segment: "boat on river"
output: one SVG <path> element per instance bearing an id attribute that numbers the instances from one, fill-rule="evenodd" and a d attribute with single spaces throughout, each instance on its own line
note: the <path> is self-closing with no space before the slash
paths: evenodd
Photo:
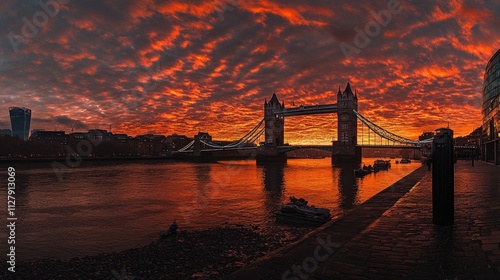
<path id="1" fill-rule="evenodd" d="M 362 177 L 373 172 L 373 167 L 371 165 L 365 166 L 367 165 L 363 165 L 363 167 L 354 170 L 354 175 L 358 177 Z"/>
<path id="2" fill-rule="evenodd" d="M 390 165 L 390 160 L 384 160 L 379 159 L 375 160 L 373 167 L 375 172 L 376 171 L 383 170 L 388 170 L 390 168 L 391 164 Z"/>
<path id="3" fill-rule="evenodd" d="M 289 224 L 299 225 L 318 226 L 323 224 L 331 219 L 331 215 L 329 209 L 316 207 L 314 205 L 308 206 L 308 201 L 302 198 L 298 199 L 291 195 L 289 203 L 282 205 L 280 211 L 276 212 L 276 222 L 291 223 Z"/>

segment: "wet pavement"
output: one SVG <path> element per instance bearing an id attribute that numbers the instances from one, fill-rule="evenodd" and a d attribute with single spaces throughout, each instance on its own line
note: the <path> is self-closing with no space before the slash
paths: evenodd
<path id="1" fill-rule="evenodd" d="M 500 279 L 500 167 L 478 162 L 473 167 L 470 162 L 458 161 L 455 166 L 455 217 L 453 226 L 437 226 L 432 224 L 432 176 L 425 166 L 418 169 L 338 219 L 329 223 L 314 231 L 298 242 L 275 251 L 223 279 L 422 279 Z"/>

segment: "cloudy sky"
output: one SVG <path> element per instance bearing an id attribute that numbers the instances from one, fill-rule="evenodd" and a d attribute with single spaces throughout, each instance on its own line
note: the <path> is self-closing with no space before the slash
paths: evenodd
<path id="1" fill-rule="evenodd" d="M 237 139 L 251 129 L 263 116 L 263 103 L 275 92 L 286 106 L 336 103 L 336 91 L 349 81 L 360 97 L 360 113 L 383 127 L 402 136 L 416 139 L 422 132 L 449 125 L 457 135 L 466 135 L 481 124 L 481 86 L 486 63 L 500 47 L 500 0 L 460 0 L 442 1 L 420 0 L 336 1 L 245 0 L 185 1 L 145 0 L 38 0 L 25 1 L 3 0 L 0 5 L 0 113 L 0 129 L 9 127 L 8 106 L 23 106 L 33 110 L 32 128 L 58 129 L 67 131 L 112 126 L 112 132 L 134 135 L 151 132 L 165 135 L 175 133 L 191 136 L 200 131 L 209 131 L 216 139 Z M 336 134 L 337 118 L 334 114 L 286 118 L 286 140 L 291 143 L 329 143 Z"/>

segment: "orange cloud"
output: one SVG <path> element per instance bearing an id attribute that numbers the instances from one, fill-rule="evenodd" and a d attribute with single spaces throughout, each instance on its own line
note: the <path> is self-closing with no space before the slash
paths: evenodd
<path id="1" fill-rule="evenodd" d="M 24 105 L 49 119 L 64 115 L 93 127 L 94 123 L 112 123 L 113 131 L 135 135 L 153 131 L 164 134 L 178 133 L 192 136 L 200 130 L 207 131 L 219 139 L 234 140 L 249 131 L 263 116 L 263 102 L 275 92 L 287 106 L 335 103 L 337 89 L 350 81 L 360 97 L 360 112 L 381 126 L 402 136 L 415 139 L 423 132 L 449 124 L 458 135 L 466 135 L 481 124 L 480 113 L 482 78 L 487 61 L 500 45 L 499 20 L 494 16 L 500 5 L 492 1 L 404 2 L 402 13 L 392 15 L 390 23 L 386 26 L 352 57 L 346 58 L 339 47 L 340 42 L 354 43 L 355 27 L 363 28 L 373 17 L 371 13 L 387 7 L 375 1 L 360 3 L 345 1 L 293 1 L 269 0 L 229 1 L 140 1 L 72 1 L 41 31 L 27 43 L 19 46 L 20 52 L 15 53 L 7 39 L 1 46 L 0 83 L 3 107 Z M 286 120 L 286 142 L 329 144 L 336 135 L 336 114 L 290 118 Z M 36 11 L 14 2 L 3 19 L 5 39 L 10 30 L 19 34 L 23 24 L 19 19 Z M 33 128 L 52 128 L 45 123 L 33 122 Z"/>

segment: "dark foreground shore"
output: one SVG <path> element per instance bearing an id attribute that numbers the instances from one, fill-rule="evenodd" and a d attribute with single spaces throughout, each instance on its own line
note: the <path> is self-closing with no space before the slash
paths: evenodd
<path id="1" fill-rule="evenodd" d="M 286 231 L 280 230 L 280 226 L 270 229 L 261 229 L 254 227 L 237 225 L 221 227 L 199 231 L 180 231 L 176 234 L 156 241 L 146 246 L 120 252 L 72 259 L 67 261 L 48 259 L 16 262 L 16 273 L 9 272 L 5 261 L 2 262 L 3 269 L 0 275 L 0 279 L 136 279 L 218 279 L 235 271 L 271 251 L 297 240 L 313 228 L 291 228 L 287 227 Z"/>

